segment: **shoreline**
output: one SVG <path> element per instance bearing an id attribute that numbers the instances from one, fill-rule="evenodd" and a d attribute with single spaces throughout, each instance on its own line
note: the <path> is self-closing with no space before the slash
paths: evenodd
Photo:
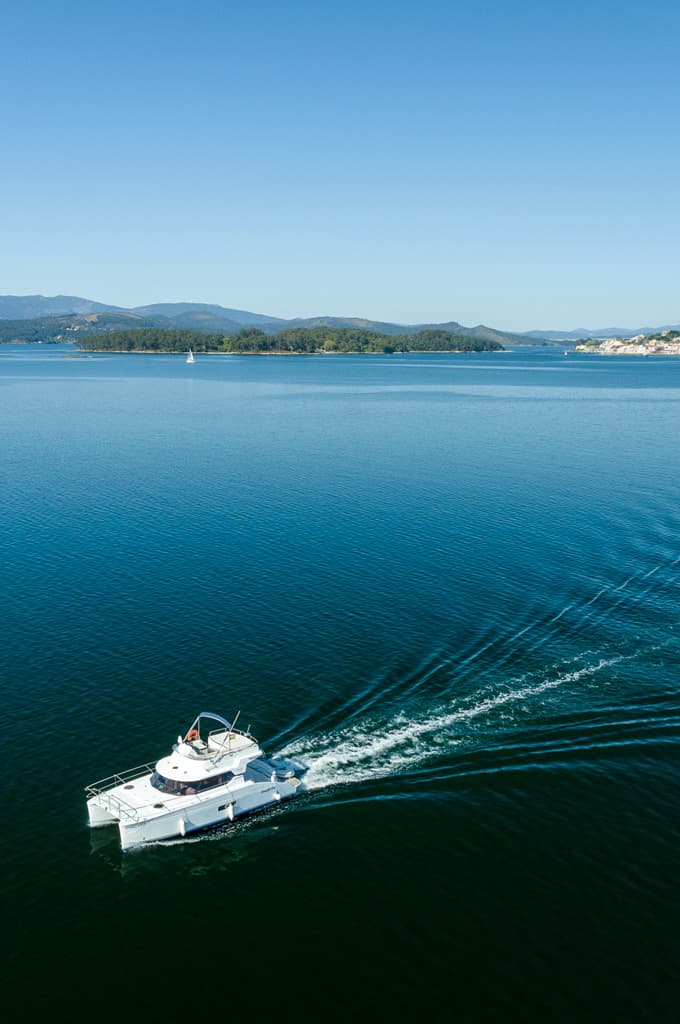
<path id="1" fill-rule="evenodd" d="M 512 351 L 508 349 L 492 350 L 467 350 L 455 349 L 433 350 L 419 349 L 417 350 L 382 352 L 378 351 L 368 352 L 358 350 L 338 352 L 327 351 L 305 352 L 293 352 L 284 350 L 253 352 L 225 351 L 195 352 L 195 357 L 218 356 L 334 356 L 365 355 L 379 356 L 433 354 L 462 355 L 481 355 L 485 354 L 496 355 Z M 114 354 L 137 355 L 170 355 L 187 356 L 187 350 L 171 350 L 157 351 L 142 349 L 77 349 L 78 354 Z"/>
<path id="2" fill-rule="evenodd" d="M 639 346 L 622 345 L 615 348 L 605 348 L 590 346 L 576 346 L 574 350 L 576 352 L 594 355 L 602 357 L 614 356 L 674 357 L 680 356 L 680 347 L 674 348 L 655 348 Z"/>

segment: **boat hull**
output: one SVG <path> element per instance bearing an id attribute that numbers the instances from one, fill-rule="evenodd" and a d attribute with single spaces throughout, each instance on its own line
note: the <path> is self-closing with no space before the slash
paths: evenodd
<path id="1" fill-rule="evenodd" d="M 105 794 L 91 798 L 88 803 L 89 826 L 96 828 L 106 825 L 118 824 L 122 849 L 127 850 L 150 843 L 181 838 L 200 831 L 227 823 L 264 808 L 271 807 L 300 793 L 304 788 L 301 778 L 293 777 L 283 779 L 269 779 L 265 782 L 245 781 L 239 786 L 220 787 L 220 791 L 197 802 L 182 800 L 173 801 L 173 805 L 148 815 L 138 815 L 136 819 L 128 815 L 115 816 L 115 806 Z"/>
<path id="2" fill-rule="evenodd" d="M 173 811 L 161 817 L 139 822 L 119 821 L 121 848 L 125 850 L 150 843 L 179 838 L 227 823 L 261 809 L 272 806 L 295 795 L 301 787 L 300 779 L 290 781 L 266 784 L 254 784 L 246 790 L 222 795 L 208 802 Z"/>
<path id="3" fill-rule="evenodd" d="M 97 828 L 117 823 L 118 818 L 95 797 L 87 801 L 89 824 L 91 828 Z"/>

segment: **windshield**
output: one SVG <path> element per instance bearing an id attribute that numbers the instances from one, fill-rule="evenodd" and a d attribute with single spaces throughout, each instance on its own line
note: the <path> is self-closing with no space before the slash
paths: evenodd
<path id="1" fill-rule="evenodd" d="M 184 782 L 167 778 L 156 771 L 151 776 L 151 785 L 162 793 L 173 795 L 191 795 L 226 784 L 234 777 L 232 772 L 227 772 L 204 779 L 188 782 Z"/>

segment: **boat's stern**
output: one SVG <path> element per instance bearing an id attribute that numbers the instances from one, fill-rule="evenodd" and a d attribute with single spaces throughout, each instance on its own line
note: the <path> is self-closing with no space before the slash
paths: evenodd
<path id="1" fill-rule="evenodd" d="M 149 791 L 148 782 L 154 767 L 147 764 L 107 778 L 85 787 L 89 826 L 95 828 L 119 823 L 124 820 L 137 820 L 141 805 L 149 801 Z"/>
<path id="2" fill-rule="evenodd" d="M 98 794 L 89 798 L 87 804 L 89 825 L 92 829 L 117 823 L 119 818 L 113 811 L 110 806 L 107 806 L 101 799 Z"/>
<path id="3" fill-rule="evenodd" d="M 309 769 L 309 766 L 301 760 L 283 757 L 276 757 L 272 758 L 263 758 L 262 761 L 271 766 L 275 779 L 279 781 L 296 779 L 301 781 Z"/>

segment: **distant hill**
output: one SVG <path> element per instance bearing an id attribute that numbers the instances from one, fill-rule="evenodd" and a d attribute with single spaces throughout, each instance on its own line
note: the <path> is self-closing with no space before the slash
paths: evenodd
<path id="1" fill-rule="evenodd" d="M 525 335 L 497 330 L 484 325 L 480 325 L 470 328 L 461 328 L 459 332 L 487 341 L 496 341 L 505 345 L 526 345 L 527 341 Z M 548 340 L 542 337 L 536 337 L 531 339 L 530 343 L 540 345 L 546 344 Z"/>
<path id="2" fill-rule="evenodd" d="M 657 327 L 640 327 L 632 329 L 613 327 L 602 329 L 590 329 L 580 328 L 569 332 L 550 330 L 524 332 L 525 337 L 533 339 L 541 338 L 556 341 L 578 341 L 593 338 L 626 338 L 643 334 L 647 335 L 656 332 L 680 329 L 680 325 L 664 325 Z"/>
<path id="3" fill-rule="evenodd" d="M 368 330 L 382 335 L 395 336 L 408 336 L 425 331 L 442 331 L 468 338 L 474 338 L 482 341 L 495 342 L 502 346 L 521 346 L 547 344 L 546 340 L 498 330 L 482 325 L 466 327 L 455 321 L 440 323 L 427 323 L 408 325 L 374 321 L 359 318 L 315 317 L 316 318 L 298 319 L 283 322 L 287 327 L 308 328 L 324 327 L 357 329 Z M 267 326 L 260 325 L 260 329 L 272 334 L 272 330 Z"/>
<path id="4" fill-rule="evenodd" d="M 234 320 L 226 316 L 206 311 L 188 311 L 172 316 L 149 313 L 145 317 L 156 323 L 163 322 L 176 328 L 204 331 L 211 334 L 216 333 L 229 334 L 239 330 L 245 325 L 238 321 Z M 260 327 L 259 323 L 252 325 Z"/>
<path id="5" fill-rule="evenodd" d="M 292 328 L 313 329 L 319 327 L 341 328 L 365 330 L 386 335 L 397 335 L 410 333 L 418 328 L 393 323 L 373 321 L 365 318 L 326 316 L 307 318 L 297 318 L 285 321 L 285 326 Z M 447 325 L 441 325 L 443 330 Z"/>
<path id="6" fill-rule="evenodd" d="M 169 326 L 170 322 L 165 320 L 161 323 L 128 313 L 109 312 L 79 315 L 30 318 L 12 320 L 0 318 L 0 343 L 25 342 L 50 343 L 61 342 L 77 342 L 81 336 L 107 333 L 124 330 Z"/>
<path id="7" fill-rule="evenodd" d="M 441 330 L 471 338 L 496 342 L 507 347 L 576 342 L 588 338 L 626 337 L 679 328 L 677 324 L 654 327 L 590 329 L 580 328 L 571 331 L 539 330 L 518 333 L 492 328 L 482 324 L 469 328 L 457 322 L 408 324 L 384 322 L 355 317 L 323 316 L 287 319 L 214 304 L 188 302 L 156 303 L 129 308 L 105 304 L 81 297 L 60 295 L 51 297 L 39 295 L 22 296 L 0 295 L 0 321 L 43 320 L 47 318 L 113 313 L 136 318 L 139 325 L 201 331 L 213 334 L 232 334 L 243 328 L 255 327 L 270 335 L 288 328 L 313 329 L 319 327 L 366 330 L 388 336 L 410 335 L 425 330 Z M 96 331 L 107 330 L 106 321 L 101 321 Z M 50 330 L 59 325 L 43 325 L 40 330 Z M 17 328 L 19 334 L 28 334 L 30 330 Z"/>
<path id="8" fill-rule="evenodd" d="M 16 340 L 52 340 L 67 330 L 71 336 L 82 328 L 77 316 L 114 314 L 131 318 L 135 326 L 199 331 L 211 334 L 231 335 L 244 328 L 253 327 L 272 335 L 286 329 L 311 329 L 322 327 L 368 331 L 387 336 L 409 336 L 427 330 L 436 330 L 506 346 L 546 344 L 543 338 L 502 331 L 482 325 L 468 328 L 455 321 L 409 325 L 369 320 L 364 318 L 328 316 L 286 319 L 213 304 L 191 303 L 156 303 L 130 308 L 110 306 L 80 297 L 68 296 L 45 297 L 37 296 L 0 296 L 0 321 L 13 321 L 11 332 Z M 115 326 L 104 318 L 92 322 L 94 326 L 90 333 L 101 333 L 116 329 L 123 329 L 124 325 Z M 62 319 L 69 316 L 76 318 L 69 325 Z M 7 340 L 7 330 L 1 329 L 0 338 Z M 60 323 L 46 323 L 51 318 L 59 318 Z M 20 323 L 26 321 L 23 329 Z"/>
<path id="9" fill-rule="evenodd" d="M 40 295 L 20 296 L 6 295 L 0 297 L 0 319 L 18 320 L 67 315 L 78 313 L 83 314 L 97 312 L 117 311 L 121 308 L 74 296 L 67 296 L 61 295 L 50 297 Z"/>
<path id="10" fill-rule="evenodd" d="M 208 330 L 225 330 L 229 331 L 246 326 L 256 326 L 263 330 L 265 325 L 270 325 L 275 329 L 281 329 L 290 323 L 283 319 L 236 309 L 231 309 L 212 304 L 186 303 L 158 303 L 134 308 L 130 312 L 152 319 L 162 317 L 182 326 Z"/>

